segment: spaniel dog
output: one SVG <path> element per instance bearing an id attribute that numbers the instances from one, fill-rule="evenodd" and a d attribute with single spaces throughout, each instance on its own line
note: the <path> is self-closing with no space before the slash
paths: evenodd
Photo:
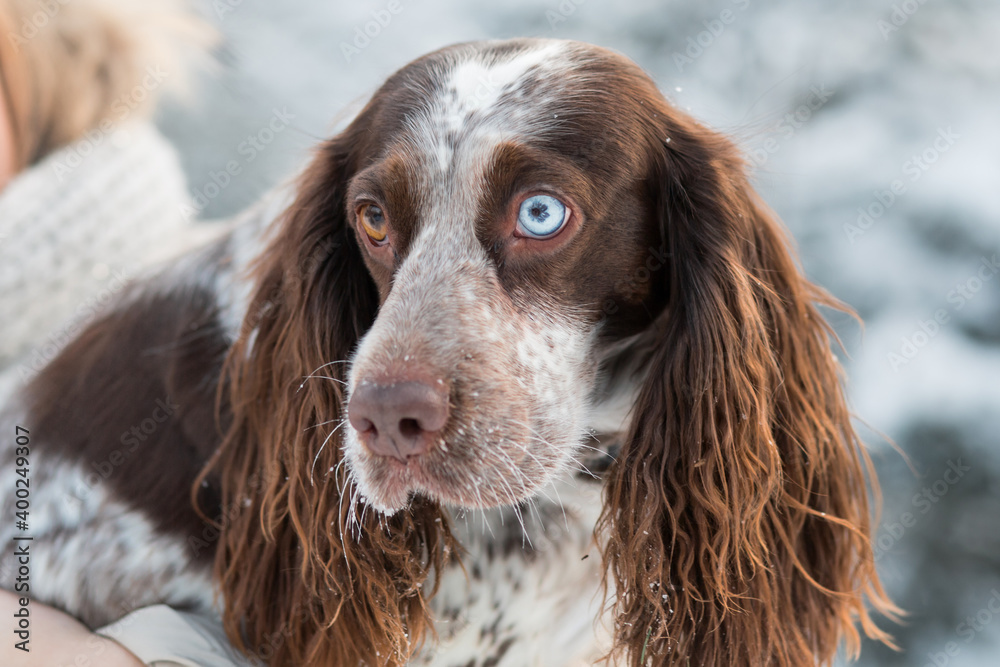
<path id="1" fill-rule="evenodd" d="M 32 441 L 33 591 L 95 627 L 140 604 L 210 609 L 216 593 L 231 642 L 274 666 L 445 665 L 503 666 L 592 664 L 798 667 L 831 662 L 840 645 L 856 651 L 862 631 L 886 641 L 870 613 L 892 613 L 872 564 L 869 507 L 870 464 L 850 421 L 828 327 L 816 307 L 838 305 L 801 275 L 778 222 L 750 187 L 738 148 L 668 103 L 639 66 L 608 50 L 570 41 L 524 39 L 460 44 L 421 57 L 390 77 L 344 132 L 320 145 L 298 181 L 254 209 L 221 238 L 135 284 L 42 370 L 8 408 L 3 432 L 24 428 Z M 14 488 L 12 437 L 2 478 Z"/>

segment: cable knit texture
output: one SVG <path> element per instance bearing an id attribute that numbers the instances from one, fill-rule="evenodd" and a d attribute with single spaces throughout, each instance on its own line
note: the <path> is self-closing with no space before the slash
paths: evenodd
<path id="1" fill-rule="evenodd" d="M 54 153 L 10 182 L 0 194 L 0 347 L 0 369 L 9 367 L 0 385 L 13 384 L 31 377 L 79 331 L 97 316 L 97 310 L 120 292 L 126 280 L 144 267 L 179 250 L 200 234 L 184 219 L 181 210 L 188 202 L 183 174 L 176 153 L 151 124 L 134 122 L 105 134 L 95 130 L 82 139 Z"/>

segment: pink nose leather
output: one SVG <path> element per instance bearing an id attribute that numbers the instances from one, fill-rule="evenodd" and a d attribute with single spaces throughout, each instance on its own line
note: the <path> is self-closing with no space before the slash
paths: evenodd
<path id="1" fill-rule="evenodd" d="M 448 395 L 445 390 L 420 381 L 404 381 L 383 384 L 370 382 L 364 382 L 357 387 L 349 400 L 348 415 L 351 424 L 358 432 L 362 442 L 373 454 L 395 458 L 403 462 L 429 451 L 435 435 L 447 422 L 449 414 Z"/>

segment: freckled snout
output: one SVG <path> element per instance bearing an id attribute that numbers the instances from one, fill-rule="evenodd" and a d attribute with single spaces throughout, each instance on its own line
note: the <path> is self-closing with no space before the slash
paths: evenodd
<path id="1" fill-rule="evenodd" d="M 430 384 L 423 381 L 411 381 L 361 382 L 351 396 L 348 406 L 348 416 L 351 424 L 357 431 L 362 444 L 375 455 L 395 458 L 405 463 L 408 459 L 419 456 L 429 450 L 440 430 L 444 428 L 449 416 L 449 398 L 446 386 L 442 383 Z"/>

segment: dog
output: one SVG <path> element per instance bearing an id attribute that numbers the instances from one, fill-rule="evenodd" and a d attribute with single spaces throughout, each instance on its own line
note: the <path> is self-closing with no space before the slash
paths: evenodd
<path id="1" fill-rule="evenodd" d="M 851 422 L 827 325 L 816 307 L 839 305 L 801 275 L 780 224 L 749 185 L 744 161 L 733 143 L 672 106 L 638 65 L 612 51 L 568 40 L 519 39 L 458 44 L 419 58 L 388 78 L 344 132 L 321 144 L 300 178 L 247 213 L 220 239 L 139 280 L 56 357 L 7 408 L 5 434 L 21 426 L 31 439 L 34 594 L 95 626 L 153 602 L 209 611 L 218 592 L 223 622 L 234 645 L 275 665 L 568 665 L 572 664 L 778 666 L 829 664 L 842 643 L 856 653 L 861 633 L 888 642 L 871 616 L 893 612 L 874 571 L 868 497 L 871 466 Z M 13 488 L 13 441 L 3 467 L 4 488 Z"/>

